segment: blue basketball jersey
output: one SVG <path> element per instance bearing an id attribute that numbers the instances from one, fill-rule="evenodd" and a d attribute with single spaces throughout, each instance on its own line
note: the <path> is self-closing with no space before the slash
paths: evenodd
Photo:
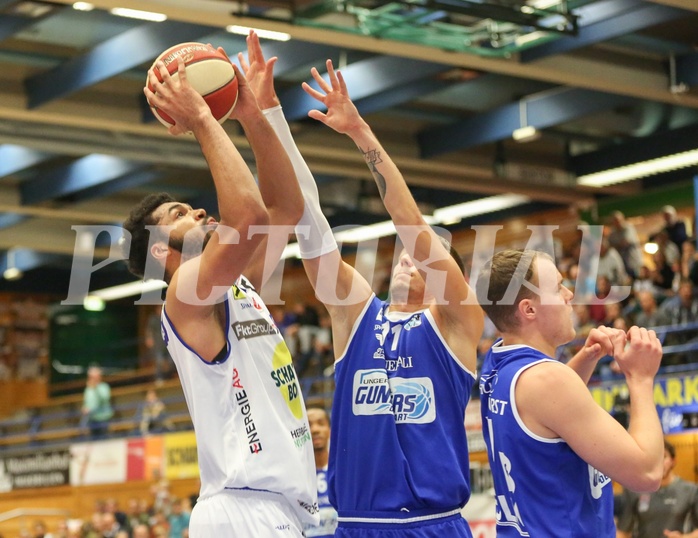
<path id="1" fill-rule="evenodd" d="M 414 522 L 430 520 L 437 514 L 457 513 L 470 497 L 469 460 L 464 423 L 465 408 L 470 398 L 475 375 L 466 369 L 449 348 L 439 332 L 432 314 L 427 310 L 409 314 L 388 314 L 386 304 L 373 296 L 354 325 L 345 353 L 335 363 L 336 388 L 333 407 L 329 473 L 330 502 L 339 510 L 340 529 L 344 522 L 369 522 L 383 520 Z"/>
<path id="2" fill-rule="evenodd" d="M 309 538 L 328 538 L 333 537 L 337 526 L 337 512 L 330 503 L 328 493 L 328 486 L 327 467 L 316 469 L 317 483 L 318 502 L 320 522 L 318 526 L 305 526 L 304 529 L 305 536 Z"/>
<path id="3" fill-rule="evenodd" d="M 616 536 L 613 515 L 613 495 L 611 479 L 600 473 L 579 457 L 561 438 L 549 439 L 535 435 L 521 422 L 515 400 L 515 385 L 519 375 L 528 368 L 553 359 L 530 347 L 521 345 L 503 346 L 501 340 L 492 347 L 486 357 L 482 369 L 480 383 L 482 426 L 493 476 L 497 509 L 497 537 L 612 538 Z"/>

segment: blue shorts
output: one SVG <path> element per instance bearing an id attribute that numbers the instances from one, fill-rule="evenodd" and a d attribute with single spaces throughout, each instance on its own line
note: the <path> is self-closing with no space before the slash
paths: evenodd
<path id="1" fill-rule="evenodd" d="M 335 532 L 335 538 L 472 538 L 471 530 L 466 520 L 460 514 L 444 518 L 428 521 L 399 524 L 340 523 Z"/>

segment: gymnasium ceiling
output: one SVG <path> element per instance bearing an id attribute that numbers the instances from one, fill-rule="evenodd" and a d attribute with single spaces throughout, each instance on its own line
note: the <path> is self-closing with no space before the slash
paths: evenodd
<path id="1" fill-rule="evenodd" d="M 193 138 L 171 137 L 146 108 L 141 92 L 147 68 L 162 50 L 181 41 L 201 41 L 224 47 L 231 56 L 244 49 L 244 37 L 225 31 L 229 24 L 288 33 L 291 41 L 263 41 L 266 56 L 277 55 L 277 90 L 300 147 L 318 181 L 323 205 L 333 225 L 371 223 L 387 219 L 372 181 L 352 142 L 306 117 L 311 104 L 299 87 L 313 65 L 322 68 L 327 57 L 342 67 L 350 93 L 400 167 L 425 213 L 454 204 L 507 193 L 525 194 L 529 201 L 505 211 L 480 217 L 479 221 L 560 207 L 590 208 L 603 197 L 649 192 L 672 181 L 689 181 L 696 168 L 597 189 L 576 184 L 579 175 L 698 148 L 698 0 L 279 0 L 242 2 L 222 0 L 95 0 L 90 11 L 75 10 L 72 2 L 0 0 L 0 252 L 4 252 L 0 270 L 15 264 L 25 271 L 22 280 L 0 282 L 0 290 L 65 292 L 76 243 L 76 225 L 119 225 L 132 205 L 149 192 L 163 191 L 215 213 L 215 201 L 204 161 Z M 130 280 L 120 264 L 111 264 L 94 273 L 92 289 Z M 116 6 L 166 14 L 164 22 L 148 22 L 110 14 Z M 524 143 L 512 140 L 514 129 L 535 126 L 541 137 Z M 247 158 L 249 148 L 234 121 L 225 126 Z M 103 233 L 96 239 L 101 257 L 109 253 L 109 237 Z"/>

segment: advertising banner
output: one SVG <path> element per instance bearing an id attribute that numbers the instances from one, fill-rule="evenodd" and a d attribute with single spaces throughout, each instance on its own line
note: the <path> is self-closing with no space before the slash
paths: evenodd
<path id="1" fill-rule="evenodd" d="M 654 401 L 661 420 L 664 433 L 674 433 L 691 429 L 698 428 L 698 374 L 677 374 L 672 377 L 656 378 L 654 388 Z M 591 394 L 599 405 L 612 414 L 620 401 L 627 392 L 627 388 L 623 380 L 598 383 L 590 387 Z"/>
<path id="2" fill-rule="evenodd" d="M 77 486 L 111 483 L 121 483 L 127 480 L 127 441 L 123 439 L 107 441 L 75 444 L 70 447 L 71 458 L 70 473 L 70 485 Z"/>
<path id="3" fill-rule="evenodd" d="M 70 453 L 66 448 L 61 450 L 41 451 L 20 455 L 6 456 L 0 460 L 0 492 L 27 488 L 48 487 L 65 485 L 69 483 Z"/>
<path id="4" fill-rule="evenodd" d="M 195 436 L 193 431 L 168 434 L 164 435 L 165 475 L 167 479 L 195 478 L 199 476 L 198 459 Z"/>

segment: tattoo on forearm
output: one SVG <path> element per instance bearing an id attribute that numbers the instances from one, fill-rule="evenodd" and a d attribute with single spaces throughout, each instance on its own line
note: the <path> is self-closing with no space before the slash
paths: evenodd
<path id="1" fill-rule="evenodd" d="M 377 169 L 377 164 L 383 162 L 380 156 L 380 152 L 375 149 L 368 149 L 365 152 L 363 149 L 359 148 L 371 172 L 378 187 L 381 198 L 384 199 L 385 197 L 387 185 L 384 177 Z"/>

